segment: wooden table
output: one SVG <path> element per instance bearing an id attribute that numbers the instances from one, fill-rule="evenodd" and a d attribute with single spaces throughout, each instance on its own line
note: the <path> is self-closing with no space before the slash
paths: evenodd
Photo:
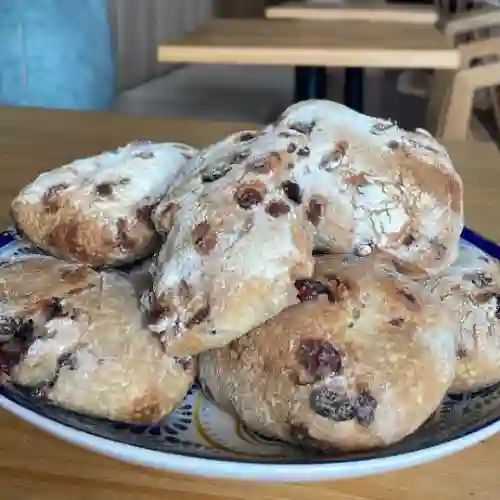
<path id="1" fill-rule="evenodd" d="M 438 21 L 439 17 L 437 10 L 432 6 L 406 4 L 402 5 L 394 4 L 393 5 L 364 2 L 346 5 L 319 3 L 292 1 L 267 7 L 265 11 L 266 19 L 285 19 L 331 21 L 368 21 L 373 22 L 410 23 L 432 25 Z"/>
<path id="2" fill-rule="evenodd" d="M 187 34 L 184 38 L 158 47 L 158 57 L 160 62 L 289 65 L 296 67 L 296 100 L 311 98 L 324 98 L 326 91 L 326 67 L 363 68 L 414 68 L 457 69 L 460 63 L 460 55 L 451 40 L 431 25 L 406 23 L 374 23 L 366 21 L 333 21 L 322 23 L 311 21 L 251 19 L 217 19 Z M 344 103 L 355 109 L 362 110 L 362 80 L 358 71 L 356 81 L 346 80 Z"/>
<path id="3" fill-rule="evenodd" d="M 121 463 L 69 445 L 31 427 L 4 411 L 0 411 L 0 498 L 7 500 L 231 500 L 301 500 L 311 498 L 322 500 L 447 500 L 497 500 L 500 487 L 498 468 L 500 461 L 500 435 L 468 450 L 442 460 L 408 470 L 363 479 L 325 483 L 285 485 L 248 483 L 203 479 L 154 471 Z M 137 138 L 182 141 L 200 146 L 238 129 L 254 128 L 249 124 L 205 122 L 173 119 L 128 117 L 89 113 L 0 109 L 0 165 L 2 176 L 0 187 L 0 209 L 5 223 L 10 200 L 20 188 L 40 172 L 76 157 L 93 154 Z M 494 145 L 482 143 L 449 144 L 452 157 L 465 182 L 467 219 L 469 225 L 493 239 L 500 242 L 500 227 L 494 215 L 500 211 L 500 155 Z"/>

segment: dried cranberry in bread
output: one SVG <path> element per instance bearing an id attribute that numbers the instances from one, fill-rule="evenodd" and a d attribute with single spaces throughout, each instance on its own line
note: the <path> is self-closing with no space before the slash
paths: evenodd
<path id="1" fill-rule="evenodd" d="M 96 272 L 80 264 L 65 263 L 49 257 L 32 257 L 0 267 L 0 368 L 4 376 L 4 384 L 10 381 L 33 389 L 39 396 L 65 408 L 90 415 L 123 421 L 151 423 L 169 414 L 186 394 L 194 375 L 194 365 L 167 357 L 156 338 L 144 327 L 135 290 L 126 279 L 117 274 Z"/>
<path id="2" fill-rule="evenodd" d="M 119 149 L 88 158 L 79 160 L 40 175 L 37 179 L 23 189 L 12 202 L 11 212 L 18 229 L 30 240 L 56 257 L 80 262 L 94 266 L 115 265 L 131 262 L 152 253 L 159 242 L 150 219 L 151 211 L 168 191 L 172 183 L 179 180 L 184 164 L 197 152 L 192 148 L 183 144 L 136 142 Z"/>
<path id="3" fill-rule="evenodd" d="M 455 262 L 438 276 L 426 281 L 425 286 L 440 297 L 443 307 L 456 317 L 456 326 L 455 331 L 457 343 L 457 362 L 455 378 L 450 391 L 455 392 L 475 390 L 500 381 L 500 269 L 497 261 L 470 244 L 463 243 Z"/>
<path id="4" fill-rule="evenodd" d="M 224 348 L 205 352 L 199 356 L 199 374 L 202 384 L 215 402 L 237 414 L 249 428 L 266 436 L 288 441 L 302 447 L 351 451 L 390 445 L 416 430 L 437 408 L 453 380 L 455 360 L 455 345 L 452 329 L 453 321 L 441 307 L 440 302 L 422 287 L 407 277 L 389 272 L 371 257 L 359 260 L 352 257 L 328 256 L 318 258 L 314 277 L 301 282 L 299 288 L 303 303 L 291 307 Z"/>

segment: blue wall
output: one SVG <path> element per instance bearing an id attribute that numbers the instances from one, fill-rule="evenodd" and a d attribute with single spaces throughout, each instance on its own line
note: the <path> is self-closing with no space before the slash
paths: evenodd
<path id="1" fill-rule="evenodd" d="M 115 84 L 111 36 L 105 0 L 0 0 L 0 105 L 12 105 L 83 109 L 105 109 L 112 103 Z"/>

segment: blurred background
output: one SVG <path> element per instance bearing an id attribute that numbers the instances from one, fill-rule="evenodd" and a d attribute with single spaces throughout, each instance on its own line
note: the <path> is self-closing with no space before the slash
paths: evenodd
<path id="1" fill-rule="evenodd" d="M 184 116 L 213 119 L 264 122 L 269 120 L 292 101 L 294 96 L 294 68 L 286 65 L 235 65 L 168 63 L 158 61 L 158 47 L 183 38 L 187 34 L 217 18 L 265 18 L 266 9 L 274 5 L 286 4 L 285 0 L 8 0 L 0 0 L 0 104 L 85 109 L 110 109 L 129 114 Z M 412 71 L 373 69 L 364 70 L 364 111 L 369 114 L 392 117 L 407 126 L 415 126 L 425 122 L 427 92 L 424 87 L 431 73 L 419 70 Z M 368 6 L 427 5 L 437 10 L 440 24 L 458 14 L 497 5 L 495 1 L 434 0 L 310 0 L 303 3 L 321 3 L 340 6 Z M 474 114 L 490 135 L 498 136 L 495 118 L 495 104 L 480 88 L 474 97 Z M 344 68 L 329 68 L 328 74 L 327 96 L 333 100 L 343 101 Z M 500 27 L 488 26 L 487 30 L 479 30 L 482 38 L 497 38 Z"/>

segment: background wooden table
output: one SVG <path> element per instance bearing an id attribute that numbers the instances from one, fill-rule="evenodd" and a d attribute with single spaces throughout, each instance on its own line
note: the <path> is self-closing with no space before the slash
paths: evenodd
<path id="1" fill-rule="evenodd" d="M 450 40 L 432 25 L 404 23 L 373 23 L 358 21 L 320 23 L 313 21 L 250 19 L 217 19 L 187 34 L 184 38 L 161 45 L 158 49 L 158 57 L 161 62 L 254 64 L 305 66 L 385 68 L 416 68 L 457 69 L 460 61 L 459 54 Z"/>
<path id="2" fill-rule="evenodd" d="M 356 21 L 331 21 L 327 22 L 309 21 L 255 19 L 244 20 L 234 19 L 229 20 L 217 19 L 189 33 L 183 38 L 158 47 L 158 58 L 160 62 L 181 63 L 217 63 L 234 64 L 289 65 L 295 67 L 295 101 L 311 98 L 324 98 L 326 94 L 326 67 L 346 68 L 344 104 L 363 112 L 363 68 L 414 68 L 457 69 L 460 63 L 460 54 L 451 41 L 434 26 L 426 24 Z"/>
<path id="3" fill-rule="evenodd" d="M 405 500 L 498 500 L 500 488 L 498 465 L 500 461 L 500 435 L 458 454 L 420 467 L 363 479 L 311 484 L 264 484 L 204 479 L 154 471 L 121 463 L 69 445 L 31 427 L 4 411 L 0 411 L 0 498 L 7 500 L 177 500 L 232 500 L 236 499 L 267 500 Z M 92 154 L 137 139 L 184 141 L 200 147 L 236 130 L 254 128 L 252 124 L 216 123 L 156 118 L 142 118 L 100 114 L 0 108 L 0 166 L 2 177 L 0 188 L 0 209 L 5 223 L 10 200 L 22 186 L 40 172 L 80 156 Z M 500 204 L 500 155 L 493 144 L 477 143 L 448 144 L 453 160 L 465 181 L 467 224 L 491 238 L 500 241 L 500 225 L 497 220 Z"/>
<path id="4" fill-rule="evenodd" d="M 367 2 L 355 3 L 351 5 L 345 5 L 307 2 L 292 1 L 267 7 L 265 11 L 266 19 L 289 19 L 335 21 L 346 21 L 367 20 L 373 22 L 409 23 L 433 25 L 438 21 L 439 16 L 436 7 L 408 3 L 403 5 Z"/>

